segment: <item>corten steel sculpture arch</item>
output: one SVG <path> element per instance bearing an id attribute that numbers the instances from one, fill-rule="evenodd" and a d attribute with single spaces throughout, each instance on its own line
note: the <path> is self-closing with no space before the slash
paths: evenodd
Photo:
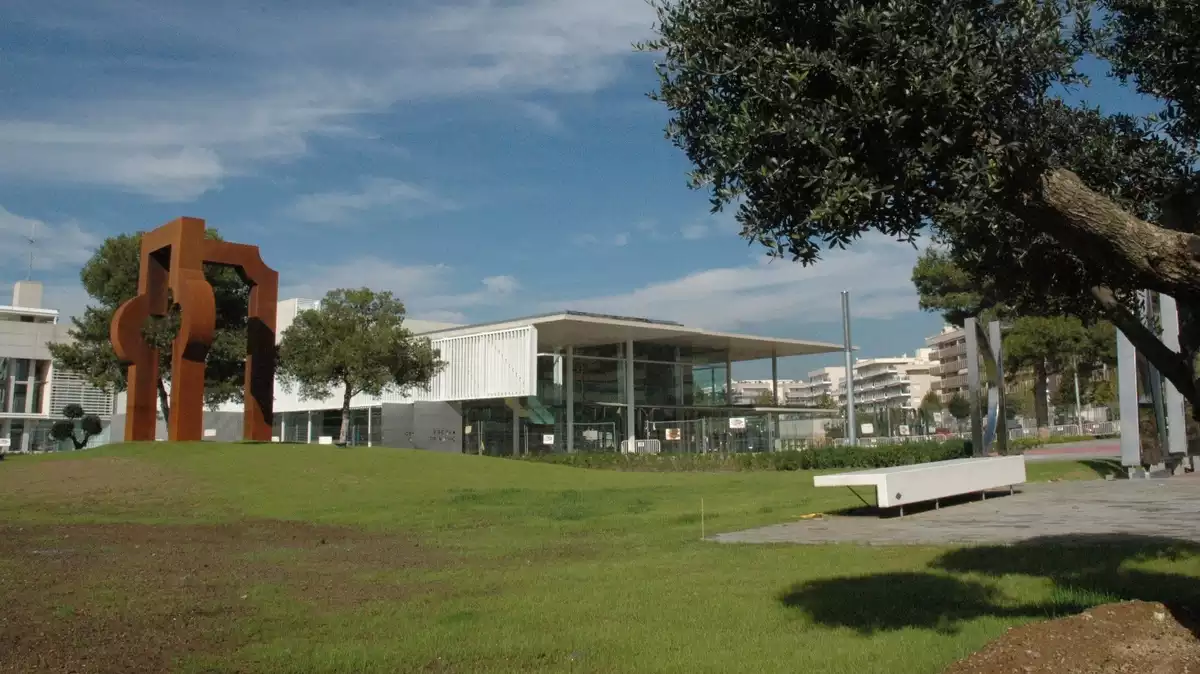
<path id="1" fill-rule="evenodd" d="M 121 305 L 115 313 L 110 328 L 110 338 L 119 361 L 128 364 L 126 426 L 126 441 L 154 441 L 157 415 L 158 350 L 149 345 L 141 332 L 149 316 L 165 316 L 168 310 L 168 289 L 181 308 L 181 325 L 173 345 L 168 438 L 173 441 L 198 441 L 202 438 L 205 360 L 214 336 L 216 315 L 213 289 L 204 276 L 203 266 L 205 262 L 234 268 L 251 288 L 248 311 L 247 357 L 245 363 L 244 438 L 248 440 L 271 441 L 274 392 L 276 307 L 278 291 L 278 273 L 264 264 L 256 246 L 206 239 L 204 219 L 182 217 L 142 235 L 138 289 L 138 295 Z"/>

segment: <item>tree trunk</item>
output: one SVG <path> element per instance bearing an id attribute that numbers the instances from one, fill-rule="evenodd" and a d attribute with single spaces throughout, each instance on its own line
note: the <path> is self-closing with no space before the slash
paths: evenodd
<path id="1" fill-rule="evenodd" d="M 1034 408 L 1036 425 L 1039 429 L 1049 427 L 1049 412 L 1047 398 L 1048 389 L 1047 368 L 1044 361 L 1039 361 L 1034 364 Z"/>
<path id="2" fill-rule="evenodd" d="M 157 389 L 159 401 L 164 420 L 165 421 L 169 422 L 170 406 L 168 393 L 166 389 L 162 378 L 160 377 L 157 381 Z"/>
<path id="3" fill-rule="evenodd" d="M 353 393 L 349 384 L 345 385 L 342 409 L 342 418 L 339 439 L 339 444 L 343 446 L 347 446 L 350 427 L 350 419 L 351 415 L 350 410 L 351 401 Z"/>
<path id="4" fill-rule="evenodd" d="M 1089 188 L 1071 171 L 1059 169 L 1044 174 L 1041 179 L 1039 218 L 1054 238 L 1097 267 L 1116 267 L 1139 288 L 1163 293 L 1175 298 L 1180 309 L 1182 354 L 1166 347 L 1155 333 L 1144 325 L 1139 317 L 1120 304 L 1110 289 L 1102 287 L 1092 289 L 1093 296 L 1109 318 L 1147 360 L 1174 385 L 1192 406 L 1194 415 L 1200 420 L 1200 392 L 1194 355 L 1200 346 L 1200 329 L 1187 326 L 1188 319 L 1200 313 L 1200 236 L 1157 226 L 1130 214 L 1113 201 Z M 1181 214 L 1189 219 L 1194 214 Z"/>
<path id="5" fill-rule="evenodd" d="M 1128 213 L 1113 201 L 1089 188 L 1071 171 L 1060 169 L 1049 172 L 1042 177 L 1040 196 L 1049 211 L 1045 220 L 1051 234 L 1063 244 L 1072 246 L 1075 253 L 1101 265 L 1117 263 L 1132 275 L 1140 288 L 1161 292 L 1181 300 L 1188 297 L 1200 299 L 1200 236 L 1157 226 Z"/>

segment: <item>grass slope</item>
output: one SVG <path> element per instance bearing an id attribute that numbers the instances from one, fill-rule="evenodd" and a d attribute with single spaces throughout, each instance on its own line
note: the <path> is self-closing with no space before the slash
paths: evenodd
<path id="1" fill-rule="evenodd" d="M 849 492 L 813 489 L 810 472 L 638 473 L 583 470 L 500 459 L 397 450 L 314 446 L 310 445 L 162 444 L 108 447 L 94 452 L 12 458 L 0 464 L 0 528 L 0 572 L 26 591 L 6 620 L 9 631 L 95 629 L 120 621 L 126 632 L 176 646 L 164 654 L 183 671 L 335 672 L 457 671 L 720 672 L 936 672 L 1013 625 L 1129 595 L 1166 590 L 1146 577 L 1196 584 L 1200 559 L 1192 550 L 1131 548 L 988 552 L 988 566 L 947 571 L 948 548 L 720 545 L 700 541 L 701 500 L 708 532 L 733 530 L 856 505 Z M 1031 480 L 1095 478 L 1098 468 L 1074 463 L 1030 464 Z M 202 644 L 187 642 L 166 626 L 177 620 L 182 627 L 219 635 Z M 64 648 L 102 657 L 105 638 L 81 642 L 77 632 Z M 63 556 L 45 561 L 30 556 L 35 543 Z M 72 565 L 69 552 L 87 549 L 87 563 Z M 1018 572 L 1006 572 L 1005 556 L 1019 556 Z M 0 638 L 20 643 L 0 622 Z"/>

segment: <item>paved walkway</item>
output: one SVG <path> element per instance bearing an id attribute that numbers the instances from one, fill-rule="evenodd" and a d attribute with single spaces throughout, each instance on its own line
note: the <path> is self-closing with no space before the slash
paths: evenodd
<path id="1" fill-rule="evenodd" d="M 855 543 L 880 545 L 933 544 L 1008 543 L 1044 536 L 1115 535 L 1129 534 L 1163 536 L 1200 542 L 1200 477 L 1186 476 L 1166 479 L 1070 482 L 1025 485 L 1014 495 L 996 496 L 898 517 L 878 514 L 831 516 L 717 535 L 711 539 L 729 543 Z"/>

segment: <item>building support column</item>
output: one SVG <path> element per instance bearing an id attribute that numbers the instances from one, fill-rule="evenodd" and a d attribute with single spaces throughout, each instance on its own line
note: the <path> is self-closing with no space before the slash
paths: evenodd
<path id="1" fill-rule="evenodd" d="M 281 443 L 287 441 L 287 436 L 286 432 L 287 428 L 286 420 L 286 416 L 282 414 L 279 415 L 280 421 L 280 431 L 279 440 Z"/>
<path id="2" fill-rule="evenodd" d="M 773 353 L 771 359 L 772 392 L 772 403 L 775 407 L 779 405 L 778 388 L 777 354 Z"/>
<path id="3" fill-rule="evenodd" d="M 1187 453 L 1187 443 L 1183 397 L 1173 384 L 1164 378 L 1167 431 L 1167 453 L 1171 455 Z M 1163 344 L 1173 351 L 1179 352 L 1179 321 L 1176 300 L 1164 294 L 1159 294 Z"/>
<path id="4" fill-rule="evenodd" d="M 732 388 L 732 381 L 731 360 L 728 351 L 726 352 L 725 367 L 725 401 L 726 405 L 731 406 L 733 405 L 734 396 Z"/>
<path id="5" fill-rule="evenodd" d="M 770 446 L 771 451 L 778 451 L 781 449 L 780 426 L 780 416 L 778 412 L 771 412 L 770 417 L 769 430 L 773 431 Z M 772 384 L 772 401 L 774 406 L 778 407 L 780 404 L 778 388 L 777 354 L 773 352 L 771 360 Z"/>
<path id="6" fill-rule="evenodd" d="M 305 442 L 307 444 L 312 442 L 313 435 L 312 432 L 312 412 L 310 409 L 307 413 L 307 434 Z"/>
<path id="7" fill-rule="evenodd" d="M 566 441 L 565 448 L 568 453 L 574 453 L 574 425 L 575 415 L 574 406 L 575 400 L 574 381 L 573 346 L 566 346 L 564 367 L 565 373 L 565 387 Z"/>
<path id="8" fill-rule="evenodd" d="M 964 324 L 968 373 L 968 399 L 970 407 L 969 415 L 971 428 L 971 435 L 973 455 L 977 457 L 984 456 L 984 439 L 983 422 L 980 411 L 981 398 L 980 394 L 981 376 L 980 378 L 977 320 L 974 316 L 965 319 Z"/>
<path id="9" fill-rule="evenodd" d="M 366 407 L 367 425 L 367 446 L 370 447 L 372 446 L 372 413 L 373 407 Z"/>
<path id="10" fill-rule="evenodd" d="M 520 440 L 520 416 L 515 406 L 513 407 L 512 414 L 512 434 L 513 450 L 512 457 L 518 457 L 521 455 Z"/>
<path id="11" fill-rule="evenodd" d="M 627 449 L 628 453 L 634 453 L 636 449 L 635 391 L 634 377 L 633 340 L 627 340 L 625 344 L 625 384 L 626 414 L 626 437 L 628 442 Z"/>
<path id="12" fill-rule="evenodd" d="M 1137 352 L 1132 343 L 1118 329 L 1117 334 L 1117 367 L 1119 408 L 1121 420 L 1120 444 L 1122 465 L 1127 468 L 1141 467 L 1141 458 L 1138 397 L 1137 388 Z"/>

